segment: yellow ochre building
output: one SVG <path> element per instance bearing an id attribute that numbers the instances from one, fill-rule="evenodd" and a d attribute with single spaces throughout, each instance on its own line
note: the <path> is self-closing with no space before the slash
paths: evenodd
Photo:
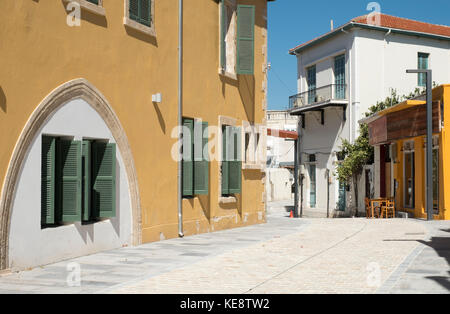
<path id="1" fill-rule="evenodd" d="M 405 101 L 378 113 L 363 121 L 369 125 L 370 144 L 375 146 L 375 185 L 380 197 L 394 197 L 397 210 L 406 212 L 417 218 L 427 218 L 426 205 L 426 101 L 419 99 Z M 433 89 L 433 198 L 434 220 L 450 220 L 450 104 L 450 84 L 439 86 Z"/>
<path id="2" fill-rule="evenodd" d="M 1 37 L 0 64 L 0 189 L 0 270 L 20 270 L 110 249 L 265 222 L 265 122 L 267 78 L 267 0 L 89 0 L 55 1 L 1 0 L 0 5 Z"/>

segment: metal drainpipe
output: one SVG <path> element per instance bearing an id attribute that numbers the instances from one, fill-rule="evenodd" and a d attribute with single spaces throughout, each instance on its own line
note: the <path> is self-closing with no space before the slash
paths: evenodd
<path id="1" fill-rule="evenodd" d="M 178 57 L 178 77 L 178 126 L 182 128 L 183 105 L 182 107 L 183 93 L 183 0 L 179 0 L 179 34 Z M 178 173 L 178 226 L 178 231 L 179 237 L 184 237 L 183 228 L 183 223 L 182 200 L 183 195 L 182 184 L 182 159 L 183 155 L 182 152 L 182 133 L 180 130 L 179 134 L 178 145 L 179 150 Z"/>

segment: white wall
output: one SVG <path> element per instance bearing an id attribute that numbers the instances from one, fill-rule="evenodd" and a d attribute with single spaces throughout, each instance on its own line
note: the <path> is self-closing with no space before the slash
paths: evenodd
<path id="1" fill-rule="evenodd" d="M 53 228 L 41 229 L 41 140 L 42 134 L 73 137 L 76 141 L 84 138 L 105 139 L 115 143 L 114 138 L 105 123 L 93 108 L 83 100 L 78 99 L 61 106 L 49 119 L 41 129 L 38 136 L 34 140 L 28 152 L 16 190 L 12 211 L 9 241 L 9 254 L 10 268 L 14 271 L 47 264 L 66 259 L 90 254 L 100 251 L 118 248 L 131 243 L 132 223 L 129 187 L 123 161 L 118 148 L 117 153 L 116 172 L 117 176 L 116 193 L 116 218 L 89 225 L 82 225 L 78 223 Z"/>
<path id="2" fill-rule="evenodd" d="M 288 169 L 278 168 L 268 168 L 266 174 L 266 189 L 267 201 L 271 202 L 272 201 L 290 200 L 293 199 L 294 194 L 292 194 L 292 184 L 294 183 L 292 173 Z"/>
<path id="3" fill-rule="evenodd" d="M 433 69 L 433 81 L 439 84 L 443 84 L 450 83 L 450 41 L 444 41 L 414 36 L 409 36 L 397 34 L 391 34 L 386 37 L 386 33 L 370 30 L 358 30 L 359 37 L 357 37 L 358 49 L 358 61 L 359 98 L 358 100 L 361 104 L 361 113 L 359 117 L 360 119 L 370 106 L 375 105 L 377 101 L 383 100 L 391 94 L 390 89 L 393 88 L 397 90 L 399 95 L 407 95 L 415 90 L 418 86 L 418 78 L 417 74 L 407 74 L 406 69 L 416 69 L 418 65 L 418 52 L 430 53 L 429 62 L 429 69 Z"/>
<path id="4" fill-rule="evenodd" d="M 336 158 L 332 152 L 339 151 L 342 143 L 342 138 L 348 138 L 349 127 L 349 123 L 343 123 L 343 110 L 336 108 L 327 108 L 325 111 L 325 124 L 321 125 L 321 117 L 319 112 L 312 112 L 306 115 L 305 128 L 301 130 L 301 141 L 302 163 L 307 162 L 308 154 L 316 154 L 317 161 L 316 178 L 316 195 L 317 203 L 316 207 L 319 209 L 327 209 L 327 187 L 326 170 L 329 169 L 332 182 L 330 186 L 330 209 L 335 209 L 338 198 L 338 191 L 336 187 L 339 185 L 333 175 L 335 172 L 335 167 L 334 163 Z M 309 207 L 309 201 L 310 185 L 308 169 L 302 171 L 305 175 L 304 188 L 304 206 Z"/>

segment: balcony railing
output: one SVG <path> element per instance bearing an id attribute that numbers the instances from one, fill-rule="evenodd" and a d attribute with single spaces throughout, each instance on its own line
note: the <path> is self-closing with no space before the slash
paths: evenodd
<path id="1" fill-rule="evenodd" d="M 292 109 L 304 106 L 317 104 L 334 100 L 347 100 L 347 85 L 343 84 L 332 84 L 323 87 L 312 89 L 308 91 L 295 95 L 291 96 L 289 99 L 289 103 L 290 109 Z"/>

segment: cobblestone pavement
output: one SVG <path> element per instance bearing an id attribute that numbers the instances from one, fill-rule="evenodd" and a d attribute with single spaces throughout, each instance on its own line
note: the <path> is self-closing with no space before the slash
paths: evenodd
<path id="1" fill-rule="evenodd" d="M 12 274 L 0 277 L 0 293 L 199 293 L 231 293 L 393 293 L 426 292 L 449 293 L 449 272 L 450 222 L 422 222 L 417 220 L 315 219 L 298 220 L 286 218 L 287 212 L 271 210 L 267 224 L 148 244 L 135 248 L 124 248 L 75 259 L 24 272 Z M 68 275 L 67 266 L 74 262 L 80 264 L 82 281 L 80 287 L 69 287 L 66 282 Z"/>

